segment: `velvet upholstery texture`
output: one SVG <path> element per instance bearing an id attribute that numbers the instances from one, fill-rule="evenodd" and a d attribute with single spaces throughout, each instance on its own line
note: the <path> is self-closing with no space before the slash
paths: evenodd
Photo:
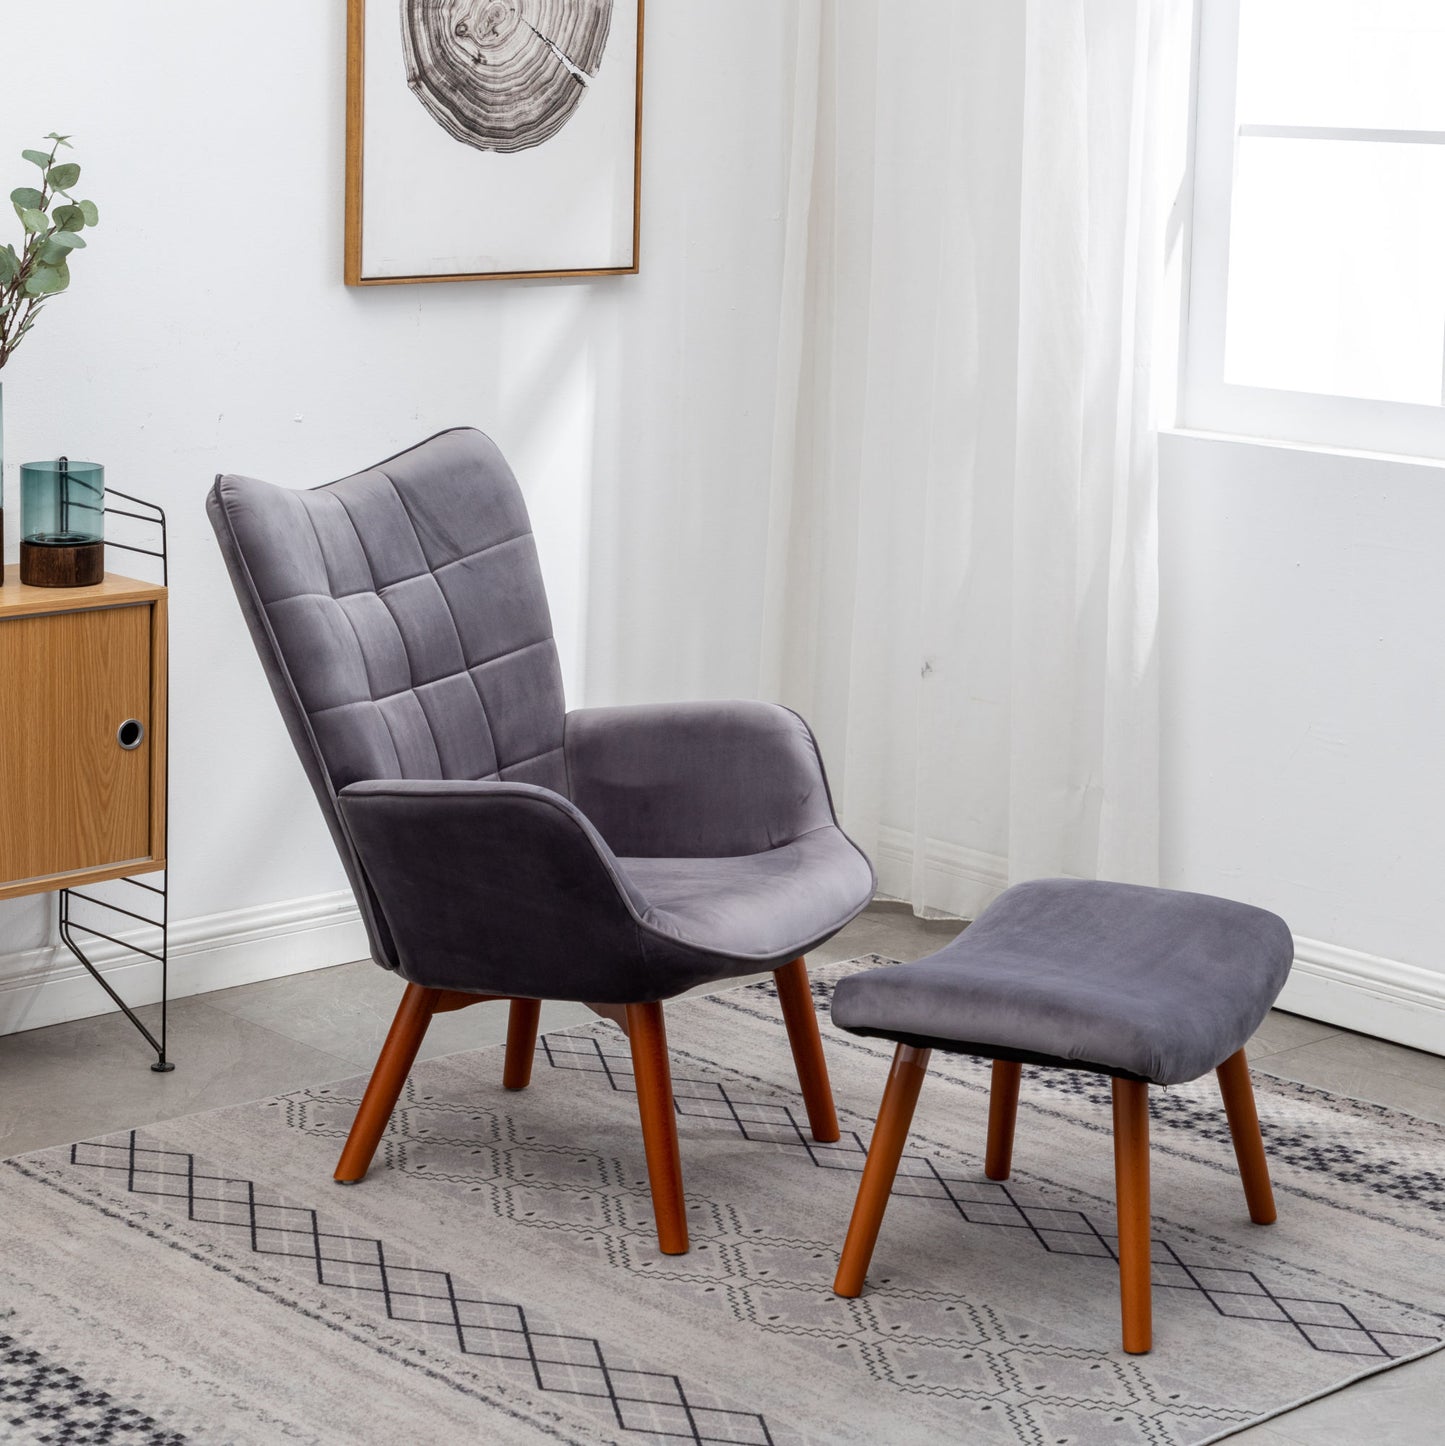
<path id="1" fill-rule="evenodd" d="M 377 961 L 423 987 L 621 1004 L 666 998 L 701 982 L 779 966 L 831 936 L 868 903 L 875 883 L 870 863 L 838 828 L 816 744 L 805 722 L 784 708 L 749 701 L 567 711 L 540 568 L 520 488 L 493 442 L 474 430 L 457 428 L 348 478 L 302 493 L 237 476 L 218 477 L 207 510 L 269 681 L 354 886 Z"/>
<path id="2" fill-rule="evenodd" d="M 1242 1048 L 1274 1003 L 1288 976 L 1293 956 L 1293 939 L 1283 920 L 1265 910 L 1210 896 L 1112 883 L 1055 879 L 1020 884 L 1004 892 L 955 942 L 912 964 L 874 970 L 839 981 L 832 1004 L 833 1023 L 850 1032 L 972 1054 L 1081 1068 L 1162 1084 L 1183 1083 L 1207 1073 Z"/>

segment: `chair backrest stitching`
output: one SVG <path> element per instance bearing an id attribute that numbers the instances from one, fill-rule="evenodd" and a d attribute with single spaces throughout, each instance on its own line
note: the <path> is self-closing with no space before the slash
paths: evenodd
<path id="1" fill-rule="evenodd" d="M 344 855 L 342 863 L 358 886 L 356 892 L 379 963 L 392 957 L 393 949 L 390 932 L 379 904 L 357 856 L 347 828 L 335 803 L 336 790 L 314 727 L 314 721 L 303 704 L 267 608 L 261 597 L 250 562 L 239 540 L 230 510 L 221 496 L 220 512 L 230 546 L 222 549 L 245 577 L 246 586 L 242 599 L 242 611 L 254 617 L 266 640 L 272 657 L 277 660 L 285 691 L 290 700 L 295 724 L 308 743 L 311 759 L 300 759 L 309 777 L 314 777 L 319 797 L 323 794 L 331 799 L 329 805 L 323 802 Z M 221 480 L 218 476 L 216 486 L 219 496 Z"/>
<path id="2" fill-rule="evenodd" d="M 328 495 L 334 496 L 342 512 L 356 537 L 361 556 L 366 565 L 371 584 L 371 593 L 379 594 L 380 588 L 377 581 L 375 569 L 366 546 L 365 539 L 341 493 L 334 490 L 336 484 L 332 483 L 317 491 L 325 490 Z M 358 593 L 351 593 L 346 596 L 361 595 Z"/>
<path id="3" fill-rule="evenodd" d="M 333 595 L 332 602 L 337 609 L 346 619 L 356 641 L 358 650 L 366 676 L 368 689 L 372 689 L 371 667 L 363 641 L 354 621 Z M 404 768 L 394 732 L 384 713 L 377 704 L 374 695 L 370 700 L 362 699 L 356 701 L 363 702 L 369 701 L 373 703 L 387 730 L 388 737 L 392 745 L 396 769 L 400 773 Z M 325 550 L 315 519 L 309 508 L 302 507 L 310 525 L 324 560 Z M 368 559 L 368 569 L 371 573 L 370 563 Z M 330 578 L 329 566 L 328 565 L 328 582 Z M 344 503 L 341 510 L 346 511 Z M 356 525 L 352 522 L 353 531 Z M 374 571 L 371 575 L 374 582 Z"/>
<path id="4" fill-rule="evenodd" d="M 503 766 L 498 750 L 496 735 L 485 700 L 467 661 L 467 653 L 450 600 L 438 582 L 437 587 L 443 601 L 448 618 L 452 626 L 463 667 L 462 671 L 468 678 L 477 697 L 487 729 L 498 774 Z M 392 486 L 399 503 L 411 526 L 419 549 L 430 570 L 430 575 L 435 582 L 436 570 L 431 566 L 431 562 L 421 541 L 419 531 L 405 499 L 389 475 L 383 472 Z M 531 536 L 530 531 L 523 536 Z M 509 653 L 501 656 L 509 656 Z M 430 730 L 430 720 L 428 726 Z"/>
<path id="5" fill-rule="evenodd" d="M 503 769 L 513 769 L 527 765 L 540 759 L 545 758 L 555 753 L 564 752 L 563 744 L 558 744 L 539 752 L 503 765 Z"/>
<path id="6" fill-rule="evenodd" d="M 387 731 L 388 738 L 391 743 L 396 761 L 396 768 L 399 776 L 405 777 L 405 767 L 401 758 L 401 751 L 398 745 L 396 734 L 384 709 L 377 703 L 373 701 L 372 705 Z"/>
<path id="7" fill-rule="evenodd" d="M 430 575 L 435 576 L 446 570 L 477 559 L 497 549 L 534 536 L 533 531 L 530 530 L 490 543 L 464 555 L 430 569 Z"/>
<path id="8" fill-rule="evenodd" d="M 336 498 L 357 539 L 372 583 L 370 591 L 347 594 L 347 596 L 372 596 L 377 598 L 385 608 L 397 633 L 397 637 L 407 662 L 409 688 L 415 689 L 415 672 L 412 666 L 411 656 L 405 637 L 396 621 L 395 616 L 386 601 L 381 588 L 377 582 L 375 570 L 367 553 L 362 535 L 344 499 L 337 493 Z M 397 696 L 408 689 L 398 689 L 384 697 Z M 370 670 L 368 666 L 368 686 L 371 687 Z M 377 697 L 373 690 L 373 701 L 381 701 Z M 352 625 L 354 633 L 356 629 L 353 621 Z M 336 599 L 339 605 L 341 599 Z"/>
<path id="9" fill-rule="evenodd" d="M 347 560 L 344 541 L 335 537 L 330 552 L 323 538 L 318 507 L 302 504 L 323 564 L 324 579 L 294 594 L 295 598 L 312 598 L 323 608 L 338 607 L 346 617 L 361 658 L 367 695 L 313 709 L 302 708 L 315 750 L 330 774 L 310 723 L 325 712 L 342 712 L 369 704 L 381 718 L 392 753 L 391 763 L 363 762 L 365 768 L 387 769 L 400 778 L 408 775 L 400 741 L 411 733 L 411 713 L 399 714 L 398 725 L 392 725 L 385 703 L 410 693 L 432 748 L 431 759 L 415 760 L 428 769 L 436 767 L 438 777 L 465 776 L 471 771 L 449 774 L 439 740 L 443 737 L 453 741 L 459 716 L 454 702 L 450 714 L 445 704 L 448 691 L 437 694 L 429 711 L 422 691 L 432 685 L 450 684 L 460 671 L 465 674 L 480 711 L 485 740 L 481 740 L 473 721 L 468 728 L 490 755 L 491 769 L 477 775 L 483 778 L 500 778 L 503 774 L 561 754 L 564 761 L 559 782 L 563 789 L 569 788 L 563 746 L 565 705 L 556 668 L 555 640 L 551 634 L 509 647 L 473 663 L 470 659 L 457 606 L 438 576 L 443 570 L 468 565 L 500 548 L 526 541 L 534 550 L 519 562 L 524 572 L 523 587 L 540 591 L 541 581 L 537 571 L 534 534 L 531 528 L 491 541 L 463 536 L 465 542 L 476 541 L 475 548 L 434 567 L 423 542 L 419 520 L 384 462 L 340 481 L 362 487 L 360 495 L 353 496 L 333 483 L 314 489 L 317 505 L 336 505 L 351 530 L 367 575 L 367 584 L 354 585 L 345 593 L 338 591 L 344 577 L 358 577 Z M 499 679 L 505 696 L 516 690 L 512 678 L 524 683 L 531 680 L 539 667 L 537 701 L 547 706 L 542 713 L 523 711 L 520 720 L 525 726 L 519 731 L 512 720 L 512 746 L 524 749 L 556 733 L 557 743 L 517 759 L 503 758 L 487 697 L 478 673 L 544 647 L 550 651 L 551 666 L 544 660 L 516 675 L 505 671 L 488 679 Z M 429 577 L 452 629 L 459 663 L 448 672 L 445 661 L 439 675 L 418 684 L 420 659 L 432 653 L 424 625 L 438 626 L 430 593 L 419 615 L 421 630 L 411 639 L 401 619 L 411 616 L 389 594 L 401 585 Z M 412 532 L 420 570 L 381 586 L 377 566 L 389 554 L 370 514 L 378 505 L 369 498 L 367 484 L 384 477 Z M 482 652 L 494 634 L 488 631 L 487 596 L 496 592 L 493 579 L 502 576 L 493 567 L 479 569 L 476 582 L 465 578 L 460 585 L 465 600 L 480 586 L 482 613 L 474 618 L 474 608 L 466 612 L 468 634 L 475 633 L 474 642 Z M 499 501 L 513 495 L 520 501 L 514 480 L 501 481 L 490 476 L 484 468 L 479 480 L 481 493 Z M 377 629 L 384 629 L 367 603 L 355 614 L 344 606 L 344 599 L 375 597 L 385 610 L 393 633 L 387 641 Z M 378 688 L 399 671 L 393 667 L 391 648 L 398 643 L 406 662 L 406 684 L 383 693 Z M 368 729 L 358 714 L 356 723 L 340 722 L 341 737 L 348 737 L 364 748 Z M 518 702 L 524 711 L 536 709 L 525 700 L 532 695 L 529 688 Z M 367 537 L 373 535 L 381 549 L 373 559 Z M 546 616 L 545 593 L 539 596 L 542 617 Z M 379 525 L 386 525 L 386 508 L 382 504 Z M 379 748 L 380 737 L 372 733 L 372 747 Z M 411 447 L 397 457 L 408 457 L 418 449 Z M 403 572 L 406 568 L 403 537 L 398 539 L 402 546 Z M 474 769 L 483 762 L 472 754 Z M 414 651 L 413 643 L 424 648 L 423 654 Z M 512 717 L 503 709 L 502 722 Z M 269 605 L 269 610 L 291 598 Z M 423 735 L 417 731 L 418 745 Z"/>

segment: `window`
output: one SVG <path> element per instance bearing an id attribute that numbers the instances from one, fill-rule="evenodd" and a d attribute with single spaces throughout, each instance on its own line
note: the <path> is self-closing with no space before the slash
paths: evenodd
<path id="1" fill-rule="evenodd" d="M 1187 427 L 1445 458 L 1445 4 L 1440 0 L 1201 0 L 1189 310 L 1181 419 Z"/>

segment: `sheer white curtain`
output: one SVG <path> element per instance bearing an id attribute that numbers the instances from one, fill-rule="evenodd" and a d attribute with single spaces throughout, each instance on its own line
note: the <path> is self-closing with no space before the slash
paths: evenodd
<path id="1" fill-rule="evenodd" d="M 925 909 L 971 916 L 1007 883 L 1051 873 L 1153 882 L 1157 873 L 1157 602 L 1153 386 L 1169 220 L 1187 115 L 1190 0 L 890 0 L 804 3 L 799 11 L 761 690 L 798 707 L 819 731 L 844 821 L 878 863 L 883 888 Z"/>

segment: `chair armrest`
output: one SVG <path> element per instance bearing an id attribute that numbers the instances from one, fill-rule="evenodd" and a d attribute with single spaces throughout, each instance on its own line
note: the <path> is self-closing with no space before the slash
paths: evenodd
<path id="1" fill-rule="evenodd" d="M 341 816 L 394 937 L 402 976 L 429 987 L 562 999 L 630 1000 L 640 996 L 633 977 L 640 965 L 639 916 L 645 905 L 594 828 L 570 802 L 552 791 L 527 784 L 478 781 L 395 780 L 355 782 L 337 795 Z"/>
<path id="2" fill-rule="evenodd" d="M 571 799 L 591 821 L 616 855 L 623 857 L 722 857 L 762 853 L 836 821 L 817 745 L 807 724 L 791 710 L 768 703 L 733 701 L 582 709 L 566 715 L 565 747 Z"/>

